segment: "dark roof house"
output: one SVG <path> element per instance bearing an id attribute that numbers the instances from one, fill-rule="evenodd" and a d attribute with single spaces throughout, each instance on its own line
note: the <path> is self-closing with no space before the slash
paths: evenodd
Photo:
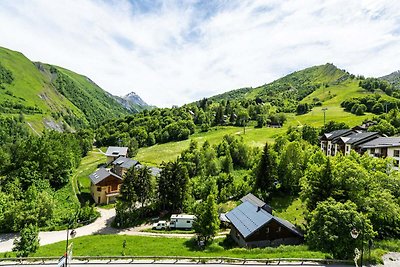
<path id="1" fill-rule="evenodd" d="M 357 131 L 355 131 L 351 129 L 340 129 L 342 130 L 337 130 L 327 133 L 323 134 L 320 138 L 320 140 L 327 140 L 332 141 L 342 136 L 346 136 L 356 132 Z"/>
<path id="2" fill-rule="evenodd" d="M 126 157 L 128 153 L 128 147 L 117 147 L 109 146 L 105 154 L 107 157 L 107 164 L 110 163 L 119 157 L 122 156 Z"/>
<path id="3" fill-rule="evenodd" d="M 89 175 L 89 177 L 94 185 L 96 185 L 105 180 L 106 178 L 111 177 L 118 179 L 122 181 L 122 178 L 119 176 L 113 173 L 107 169 L 105 168 L 99 168 L 98 170 L 93 173 Z"/>
<path id="4" fill-rule="evenodd" d="M 91 194 L 94 200 L 98 204 L 107 204 L 116 201 L 116 198 L 119 194 L 119 190 L 123 179 L 109 170 L 104 168 L 100 168 L 93 173 L 89 175 L 91 182 Z"/>
<path id="5" fill-rule="evenodd" d="M 303 235 L 294 225 L 287 221 L 273 215 L 251 201 L 245 200 L 244 202 L 226 214 L 226 216 L 232 224 L 231 233 L 232 238 L 241 246 L 248 247 L 254 247 L 277 246 L 281 244 L 300 244 L 303 240 Z"/>
<path id="6" fill-rule="evenodd" d="M 121 168 L 125 168 L 128 169 L 135 165 L 139 164 L 139 162 L 133 159 L 125 157 L 126 156 L 120 156 L 120 157 L 116 159 L 116 160 L 112 162 L 113 165 L 117 165 L 121 167 Z"/>
<path id="7" fill-rule="evenodd" d="M 134 166 L 137 166 L 141 164 L 137 161 L 133 159 L 125 157 L 126 156 L 121 156 L 112 162 L 113 167 L 113 171 L 120 176 L 123 177 L 127 171 L 129 169 Z"/>
<path id="8" fill-rule="evenodd" d="M 341 152 L 345 155 L 349 154 L 351 149 L 359 153 L 361 152 L 361 145 L 365 143 L 380 137 L 381 135 L 377 132 L 360 132 L 356 133 L 353 133 L 347 136 L 342 136 L 331 143 L 336 144 L 337 144 L 337 152 Z"/>
<path id="9" fill-rule="evenodd" d="M 363 149 L 374 148 L 396 147 L 400 147 L 400 137 L 380 137 L 365 143 L 361 145 L 362 150 Z"/>
<path id="10" fill-rule="evenodd" d="M 267 204 L 263 201 L 255 196 L 251 193 L 248 193 L 248 194 L 240 199 L 242 203 L 246 201 L 248 201 L 259 207 L 263 208 L 263 209 L 272 214 L 272 207 Z"/>

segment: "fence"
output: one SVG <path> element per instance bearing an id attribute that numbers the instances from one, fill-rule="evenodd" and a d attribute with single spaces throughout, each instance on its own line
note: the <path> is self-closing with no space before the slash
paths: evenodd
<path id="1" fill-rule="evenodd" d="M 278 265 L 283 262 L 294 262 L 299 263 L 302 265 L 306 263 L 329 264 L 351 264 L 354 262 L 347 260 L 321 259 L 297 258 L 278 258 L 258 259 L 244 258 L 222 257 L 196 257 L 174 256 L 74 256 L 73 259 L 74 260 L 73 264 L 91 264 L 91 261 L 101 261 L 104 263 L 113 263 L 113 261 L 125 261 L 117 264 L 128 264 L 143 263 L 142 260 L 148 260 L 153 261 L 150 263 L 167 263 L 172 264 L 184 262 L 185 263 L 191 263 L 196 264 L 200 263 L 239 264 L 244 264 L 248 263 L 255 264 L 274 264 Z M 10 261 L 16 264 L 35 264 L 39 263 L 44 264 L 53 264 L 59 261 L 59 257 L 23 257 L 19 258 L 0 258 L 0 266 L 9 265 Z M 166 262 L 171 261 L 173 262 Z"/>

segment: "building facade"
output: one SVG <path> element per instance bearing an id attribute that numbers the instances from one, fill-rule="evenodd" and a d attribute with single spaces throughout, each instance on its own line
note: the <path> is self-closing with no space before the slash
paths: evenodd
<path id="1" fill-rule="evenodd" d="M 104 168 L 100 168 L 89 176 L 91 180 L 91 194 L 96 204 L 107 204 L 115 202 L 117 196 L 119 195 L 120 189 L 123 179 L 119 176 Z"/>

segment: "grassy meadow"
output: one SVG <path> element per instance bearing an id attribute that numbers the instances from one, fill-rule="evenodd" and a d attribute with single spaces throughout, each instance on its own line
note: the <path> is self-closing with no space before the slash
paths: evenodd
<path id="1" fill-rule="evenodd" d="M 282 128 L 271 128 L 267 127 L 261 128 L 255 128 L 253 124 L 246 127 L 244 132 L 244 127 L 226 126 L 220 126 L 211 128 L 208 132 L 200 132 L 199 130 L 187 140 L 162 144 L 157 144 L 153 146 L 140 148 L 135 158 L 142 163 L 152 166 L 159 166 L 163 161 L 167 162 L 176 159 L 182 151 L 188 148 L 191 140 L 195 140 L 201 145 L 207 140 L 211 144 L 215 144 L 219 143 L 224 135 L 241 135 L 244 139 L 245 143 L 254 147 L 263 147 L 267 141 L 272 143 L 277 136 L 285 133 L 290 126 L 295 126 L 310 125 L 316 127 L 321 127 L 324 123 L 324 115 L 322 108 L 327 107 L 326 116 L 326 122 L 331 120 L 344 122 L 350 126 L 355 126 L 360 124 L 366 119 L 372 117 L 372 114 L 367 114 L 360 117 L 345 111 L 339 106 L 328 106 L 324 105 L 321 107 L 316 107 L 310 112 L 303 115 L 287 114 L 287 120 Z"/>
<path id="2" fill-rule="evenodd" d="M 213 243 L 203 250 L 199 249 L 194 239 L 159 237 L 115 235 L 107 235 L 107 238 L 103 235 L 94 235 L 90 236 L 79 237 L 71 240 L 74 244 L 74 256 L 120 256 L 124 255 L 139 256 L 177 256 L 200 257 L 218 257 L 255 258 L 330 258 L 329 254 L 316 251 L 310 251 L 306 245 L 294 246 L 281 246 L 277 248 L 248 249 L 242 248 L 232 248 L 232 244 L 225 239 L 215 239 Z M 56 256 L 63 255 L 65 248 L 65 242 L 61 241 L 50 245 L 41 246 L 37 252 L 31 256 L 37 257 L 44 256 Z M 15 254 L 10 252 L 0 255 L 4 257 L 11 257 Z M 123 250 L 123 244 L 126 239 L 126 248 Z"/>
<path id="3" fill-rule="evenodd" d="M 79 167 L 75 171 L 72 177 L 72 181 L 74 192 L 76 192 L 79 197 L 80 201 L 83 202 L 87 201 L 92 202 L 92 198 L 90 194 L 90 180 L 89 175 L 95 171 L 102 164 L 106 163 L 106 156 L 97 149 L 93 149 L 93 150 L 89 152 L 87 156 L 83 158 Z"/>

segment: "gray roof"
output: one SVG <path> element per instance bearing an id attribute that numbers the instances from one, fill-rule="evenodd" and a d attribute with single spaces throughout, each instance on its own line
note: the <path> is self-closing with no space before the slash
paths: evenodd
<path id="1" fill-rule="evenodd" d="M 248 194 L 240 199 L 242 203 L 243 202 L 248 201 L 259 207 L 263 208 L 265 210 L 270 213 L 272 213 L 272 207 L 267 204 L 263 201 L 255 196 L 251 193 L 248 193 Z"/>
<path id="2" fill-rule="evenodd" d="M 259 207 L 263 207 L 266 203 L 261 200 L 255 196 L 251 193 L 250 193 L 246 195 L 240 199 L 242 203 L 243 202 L 248 201 Z"/>
<path id="3" fill-rule="evenodd" d="M 277 222 L 281 225 L 295 233 L 300 236 L 303 236 L 296 228 L 294 225 L 287 221 L 280 218 L 274 216 L 263 209 L 255 205 L 249 201 L 245 201 L 234 209 L 227 213 L 226 216 L 231 222 L 236 229 L 241 233 L 244 238 L 248 237 L 259 229 L 266 224 L 273 220 Z"/>
<path id="4" fill-rule="evenodd" d="M 152 176 L 158 176 L 160 173 L 161 171 L 162 170 L 156 167 L 148 167 L 148 169 L 149 169 Z M 140 169 L 147 166 L 143 165 L 142 165 L 139 163 L 136 165 L 135 166 L 136 169 Z"/>
<path id="5" fill-rule="evenodd" d="M 151 167 L 149 168 L 150 170 L 152 175 L 154 176 L 158 176 L 160 173 L 161 171 L 162 170 L 156 167 Z"/>
<path id="6" fill-rule="evenodd" d="M 225 222 L 229 223 L 230 222 L 228 218 L 226 217 L 226 213 L 220 213 L 219 218 L 219 219 L 221 222 Z"/>
<path id="7" fill-rule="evenodd" d="M 107 156 L 117 157 L 121 156 L 125 156 L 127 155 L 128 147 L 117 147 L 109 146 L 105 154 Z"/>
<path id="8" fill-rule="evenodd" d="M 113 176 L 117 178 L 122 180 L 123 179 L 119 176 L 109 171 L 108 169 L 104 168 L 99 168 L 97 171 L 89 175 L 89 177 L 93 183 L 93 184 L 97 184 L 106 178 L 110 176 Z"/>
<path id="9" fill-rule="evenodd" d="M 375 136 L 379 134 L 380 133 L 374 132 L 363 132 L 359 133 L 354 133 L 348 136 L 339 138 L 346 144 L 355 144 L 360 142 L 367 141 Z"/>
<path id="10" fill-rule="evenodd" d="M 139 164 L 139 162 L 135 160 L 122 156 L 121 156 L 116 159 L 116 160 L 111 163 L 114 165 L 118 165 L 123 168 L 128 169 L 135 165 Z"/>
<path id="11" fill-rule="evenodd" d="M 226 214 L 226 216 L 240 233 L 245 239 L 261 227 L 268 222 L 273 219 L 273 216 L 269 213 L 248 201 L 246 201 L 241 204 Z"/>
<path id="12" fill-rule="evenodd" d="M 343 135 L 347 134 L 351 132 L 353 132 L 353 130 L 351 129 L 340 129 L 342 130 L 337 130 L 327 133 L 324 134 L 324 135 L 327 139 L 332 140 Z"/>
<path id="13" fill-rule="evenodd" d="M 400 147 L 400 137 L 380 137 L 376 139 L 375 139 L 361 145 L 361 148 L 366 148 L 364 149 L 370 148 L 389 147 Z"/>

